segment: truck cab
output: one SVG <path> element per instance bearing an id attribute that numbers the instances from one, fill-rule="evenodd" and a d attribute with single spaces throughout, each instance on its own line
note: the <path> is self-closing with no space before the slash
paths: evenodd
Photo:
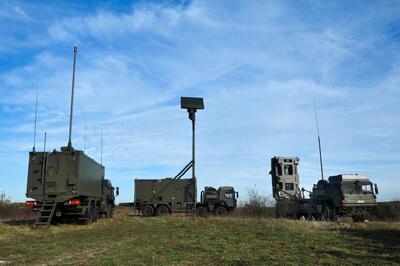
<path id="1" fill-rule="evenodd" d="M 332 202 L 335 207 L 371 207 L 376 206 L 376 194 L 378 194 L 378 189 L 377 185 L 372 183 L 367 176 L 344 174 L 338 175 L 329 177 L 330 190 Z"/>
<path id="2" fill-rule="evenodd" d="M 237 204 L 238 192 L 235 191 L 233 187 L 229 186 L 224 186 L 217 189 L 207 186 L 201 193 L 201 201 L 197 204 L 196 209 L 197 213 L 201 216 L 205 215 L 212 212 L 216 215 L 223 215 L 231 211 L 236 208 Z"/>
<path id="3" fill-rule="evenodd" d="M 226 207 L 228 211 L 234 209 L 237 205 L 238 192 L 235 192 L 234 188 L 230 186 L 225 186 L 223 187 L 219 187 L 218 190 L 212 187 L 206 187 L 205 186 L 204 191 L 201 192 L 201 203 L 208 204 L 220 204 Z"/>

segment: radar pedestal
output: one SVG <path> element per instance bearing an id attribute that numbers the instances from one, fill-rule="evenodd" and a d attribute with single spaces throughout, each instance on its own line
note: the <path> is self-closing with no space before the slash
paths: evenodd
<path id="1" fill-rule="evenodd" d="M 189 119 L 192 121 L 192 159 L 191 163 L 192 173 L 192 178 L 194 179 L 196 178 L 195 173 L 195 131 L 196 111 L 199 109 L 204 109 L 204 105 L 203 98 L 187 97 L 181 97 L 181 108 L 183 109 L 187 109 Z"/>

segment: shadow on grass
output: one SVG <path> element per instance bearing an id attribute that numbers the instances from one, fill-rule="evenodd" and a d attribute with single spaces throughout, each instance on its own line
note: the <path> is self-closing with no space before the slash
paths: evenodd
<path id="1" fill-rule="evenodd" d="M 385 228 L 380 229 L 343 229 L 341 233 L 358 238 L 357 243 L 354 243 L 355 247 L 367 249 L 369 255 L 365 256 L 366 255 L 361 256 L 364 260 L 369 258 L 372 262 L 377 259 L 384 260 L 393 263 L 400 263 L 400 230 L 391 229 Z M 347 256 L 350 254 L 331 254 L 341 257 Z M 357 254 L 351 254 L 352 257 L 357 257 Z"/>
<path id="2" fill-rule="evenodd" d="M 9 220 L 1 221 L 1 223 L 8 225 L 14 226 L 29 225 L 33 225 L 35 223 L 35 219 L 23 219 L 19 220 Z"/>

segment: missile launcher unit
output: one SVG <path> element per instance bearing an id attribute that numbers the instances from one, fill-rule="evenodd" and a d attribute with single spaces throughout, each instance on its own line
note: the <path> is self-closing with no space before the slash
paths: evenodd
<path id="1" fill-rule="evenodd" d="M 328 180 L 321 179 L 313 187 L 312 191 L 308 191 L 304 189 L 299 190 L 299 178 L 297 168 L 299 159 L 295 157 L 273 157 L 271 160 L 271 171 L 273 190 L 273 195 L 277 203 L 276 208 L 276 216 L 283 217 L 319 219 L 328 219 L 333 220 L 342 217 L 351 217 L 355 220 L 363 220 L 367 217 L 370 210 L 376 206 L 376 194 L 378 194 L 378 189 L 377 185 L 372 183 L 367 176 L 343 174 L 329 177 Z M 309 198 L 305 198 L 304 192 L 309 192 Z"/>

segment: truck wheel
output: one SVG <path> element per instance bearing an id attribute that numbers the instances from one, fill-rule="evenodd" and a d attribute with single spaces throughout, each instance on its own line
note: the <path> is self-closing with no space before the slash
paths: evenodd
<path id="1" fill-rule="evenodd" d="M 225 215 L 227 212 L 226 208 L 222 206 L 217 206 L 214 211 L 215 216 L 218 216 Z"/>
<path id="2" fill-rule="evenodd" d="M 162 205 L 158 207 L 156 211 L 156 216 L 165 216 L 169 214 L 170 213 L 168 207 L 164 205 Z"/>
<path id="3" fill-rule="evenodd" d="M 86 213 L 82 218 L 82 223 L 87 225 L 93 222 L 94 213 L 94 209 L 91 207 L 89 207 L 86 212 Z"/>
<path id="4" fill-rule="evenodd" d="M 114 211 L 114 207 L 112 206 L 110 206 L 110 213 L 109 211 L 110 215 L 109 213 L 109 218 L 112 218 L 113 216 Z"/>
<path id="5" fill-rule="evenodd" d="M 146 217 L 153 216 L 154 212 L 154 210 L 153 206 L 149 205 L 144 205 L 142 208 L 142 215 Z"/>
<path id="6" fill-rule="evenodd" d="M 200 206 L 196 208 L 196 214 L 201 217 L 207 217 L 208 215 L 208 209 L 206 207 Z"/>
<path id="7" fill-rule="evenodd" d="M 91 207 L 89 210 L 89 223 L 93 223 L 94 221 L 95 215 L 95 211 L 94 207 Z"/>
<path id="8" fill-rule="evenodd" d="M 99 218 L 99 208 L 100 207 L 96 206 L 94 208 L 94 213 L 93 220 L 94 222 L 98 220 Z"/>

